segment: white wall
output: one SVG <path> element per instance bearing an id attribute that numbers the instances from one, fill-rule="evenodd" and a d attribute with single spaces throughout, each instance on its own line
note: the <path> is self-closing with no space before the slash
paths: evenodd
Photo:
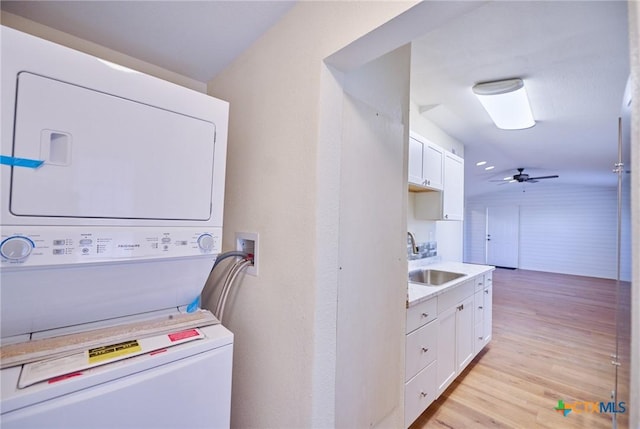
<path id="1" fill-rule="evenodd" d="M 403 423 L 405 300 L 406 271 L 404 235 L 406 228 L 405 189 L 408 117 L 410 50 L 408 45 L 345 75 L 344 84 L 346 95 L 343 110 L 343 131 L 341 160 L 339 266 L 337 327 L 336 398 L 336 426 L 346 428 L 369 427 L 400 427 Z"/>
<path id="2" fill-rule="evenodd" d="M 407 192 L 408 196 L 407 213 L 407 231 L 414 233 L 417 242 L 436 241 L 438 254 L 442 260 L 460 262 L 463 260 L 463 222 L 459 221 L 429 221 L 415 218 L 415 192 Z"/>
<path id="3" fill-rule="evenodd" d="M 486 234 L 485 209 L 489 207 L 511 206 L 516 205 L 520 207 L 520 244 L 519 253 L 519 268 L 523 269 L 607 278 L 616 278 L 617 218 L 617 193 L 616 188 L 563 185 L 556 183 L 541 182 L 534 184 L 516 184 L 505 186 L 499 191 L 470 198 L 466 200 L 465 262 L 484 263 L 484 250 Z M 630 275 L 629 245 L 622 251 L 625 255 L 622 273 L 627 280 Z M 629 205 L 625 214 L 629 215 Z M 628 228 L 624 233 L 629 234 Z"/>
<path id="4" fill-rule="evenodd" d="M 432 122 L 419 113 L 419 107 L 412 99 L 410 102 L 410 129 L 415 132 L 448 151 L 464 158 L 464 144 L 447 134 Z"/>
<path id="5" fill-rule="evenodd" d="M 359 352 L 348 351 L 337 357 L 339 321 L 350 309 L 340 309 L 337 300 L 340 285 L 338 244 L 346 245 L 340 229 L 340 214 L 350 209 L 360 213 L 366 227 L 366 205 L 359 208 L 357 200 L 340 200 L 342 187 L 341 171 L 360 177 L 380 177 L 364 162 L 341 170 L 343 104 L 342 77 L 322 64 L 323 59 L 409 7 L 411 2 L 300 2 L 275 26 L 209 84 L 209 92 L 231 102 L 223 249 L 233 248 L 233 234 L 237 231 L 260 233 L 260 272 L 258 277 L 246 276 L 226 311 L 228 317 L 224 322 L 235 334 L 232 422 L 233 427 L 346 427 L 342 422 L 351 416 L 341 413 L 352 405 L 352 412 L 359 420 L 370 395 L 374 400 L 378 392 L 361 391 L 358 395 L 336 405 L 337 365 L 348 365 L 366 358 Z M 365 295 L 370 290 L 375 294 L 397 289 L 395 284 L 365 284 L 358 282 L 343 292 Z M 385 238 L 378 244 L 391 250 L 403 242 L 398 231 L 396 245 Z M 357 321 L 366 314 L 356 306 L 352 314 Z M 400 307 L 393 310 L 391 320 L 397 320 L 404 310 Z M 402 401 L 401 394 L 393 387 L 394 405 Z M 367 312 L 374 325 L 383 315 Z M 374 232 L 382 226 L 370 223 Z M 374 187 L 361 192 L 376 192 Z M 400 358 L 394 365 L 403 365 Z M 399 220 L 404 227 L 404 215 Z"/>

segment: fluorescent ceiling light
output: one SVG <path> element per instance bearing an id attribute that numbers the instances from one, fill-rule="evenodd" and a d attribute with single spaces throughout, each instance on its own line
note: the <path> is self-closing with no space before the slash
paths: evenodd
<path id="1" fill-rule="evenodd" d="M 481 83 L 474 85 L 472 89 L 475 94 L 495 124 L 498 128 L 507 130 L 524 129 L 529 128 L 535 125 L 535 121 L 532 114 L 523 81 L 520 79 L 510 79 L 509 80 Z"/>
<path id="2" fill-rule="evenodd" d="M 495 166 L 489 166 L 484 168 L 486 169 L 484 170 L 491 170 L 495 168 Z"/>
<path id="3" fill-rule="evenodd" d="M 484 161 L 480 161 L 476 163 L 476 166 L 481 166 L 486 164 L 488 162 Z"/>

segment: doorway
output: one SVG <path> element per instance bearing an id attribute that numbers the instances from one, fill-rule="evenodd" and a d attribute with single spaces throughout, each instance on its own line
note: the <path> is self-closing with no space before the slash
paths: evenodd
<path id="1" fill-rule="evenodd" d="M 486 207 L 486 237 L 485 258 L 487 264 L 505 268 L 518 268 L 519 258 L 519 206 Z"/>

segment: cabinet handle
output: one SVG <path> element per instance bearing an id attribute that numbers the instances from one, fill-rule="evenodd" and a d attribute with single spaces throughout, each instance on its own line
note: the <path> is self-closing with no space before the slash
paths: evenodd
<path id="1" fill-rule="evenodd" d="M 483 308 L 483 306 L 479 306 L 478 309 L 482 310 Z"/>
<path id="2" fill-rule="evenodd" d="M 484 292 L 486 293 L 484 294 L 488 294 L 489 292 L 487 288 Z"/>
<path id="3" fill-rule="evenodd" d="M 479 284 L 481 287 L 482 283 L 483 282 L 478 282 L 478 286 Z"/>
<path id="4" fill-rule="evenodd" d="M 481 336 L 477 338 L 480 340 L 483 340 L 483 337 Z"/>
<path id="5" fill-rule="evenodd" d="M 427 313 L 423 313 L 420 315 L 424 318 L 426 318 L 430 315 Z"/>
<path id="6" fill-rule="evenodd" d="M 421 349 L 423 353 L 424 351 L 425 353 L 429 351 L 429 348 L 422 347 Z"/>
<path id="7" fill-rule="evenodd" d="M 462 304 L 458 306 L 457 309 L 459 311 L 465 310 L 464 309 L 464 304 Z"/>
<path id="8" fill-rule="evenodd" d="M 428 396 L 428 394 L 424 392 L 420 392 L 421 397 L 423 397 L 423 398 L 427 396 Z"/>
<path id="9" fill-rule="evenodd" d="M 447 219 L 448 219 L 448 214 L 445 214 L 444 218 Z"/>

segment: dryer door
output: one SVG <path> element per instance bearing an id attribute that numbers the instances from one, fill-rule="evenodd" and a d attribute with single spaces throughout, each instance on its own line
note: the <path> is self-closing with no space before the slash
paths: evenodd
<path id="1" fill-rule="evenodd" d="M 207 220 L 211 218 L 215 124 L 204 120 L 27 72 L 20 72 L 18 79 L 14 148 L 14 157 L 44 160 L 44 164 L 37 169 L 14 168 L 12 174 L 10 212 L 18 216 L 132 219 Z"/>

